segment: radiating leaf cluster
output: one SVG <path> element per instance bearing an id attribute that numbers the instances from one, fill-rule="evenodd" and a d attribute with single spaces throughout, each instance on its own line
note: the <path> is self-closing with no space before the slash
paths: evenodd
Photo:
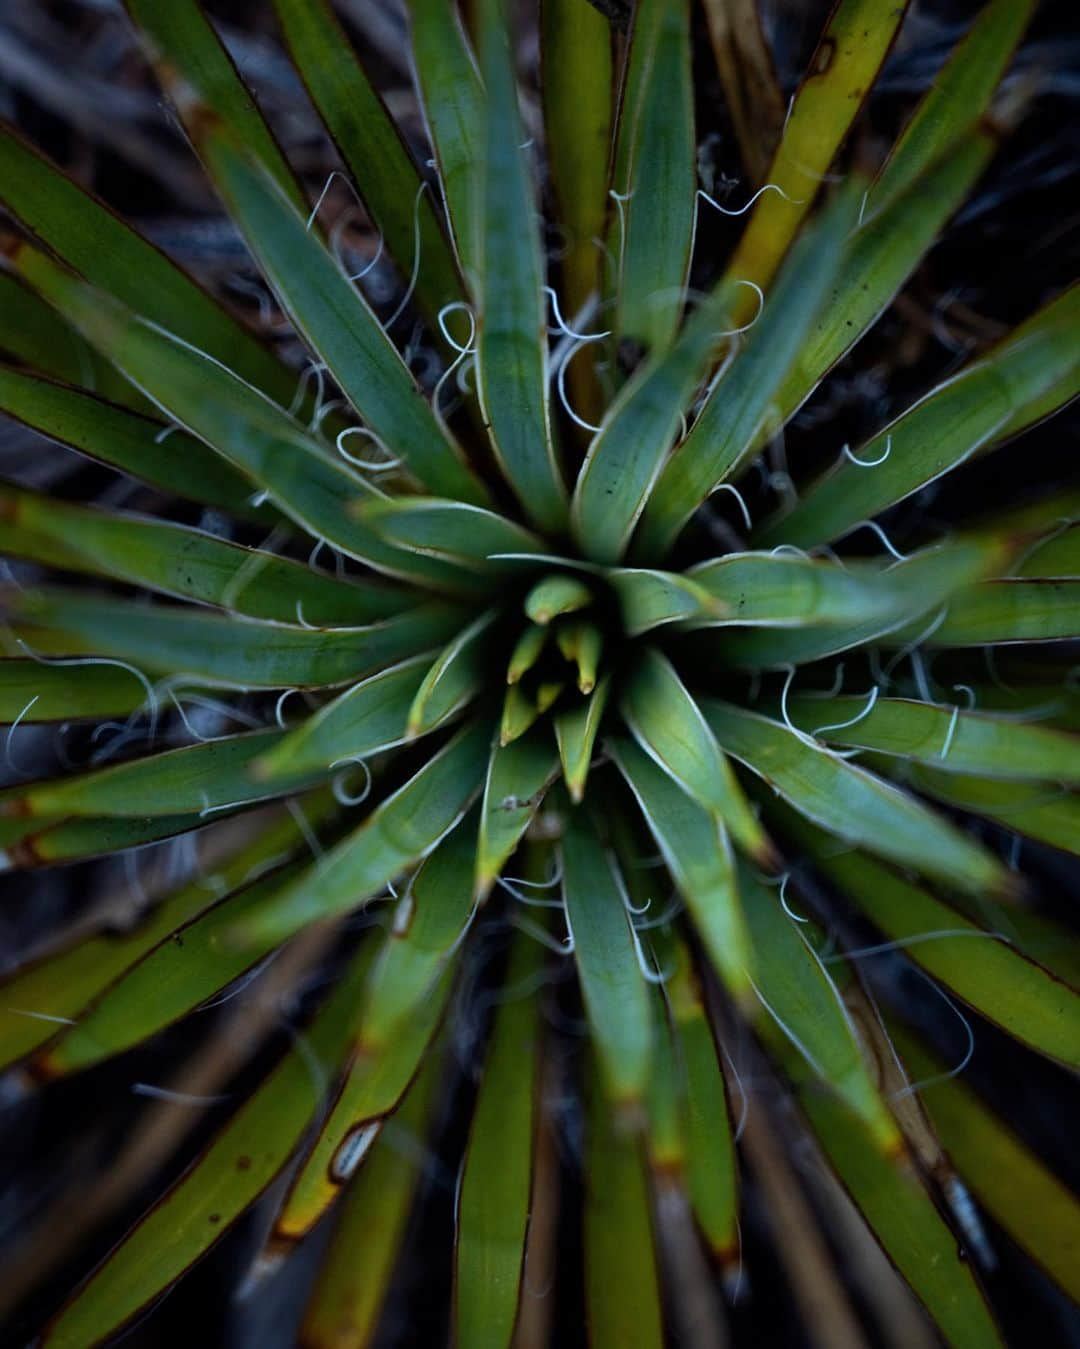
<path id="1" fill-rule="evenodd" d="M 220 852 L 131 926 L 64 940 L 4 976 L 0 1060 L 56 1079 L 114 1058 L 207 1005 L 247 996 L 315 930 L 334 957 L 306 974 L 296 1037 L 196 1157 L 47 1324 L 44 1346 L 99 1344 L 135 1319 L 270 1190 L 273 1228 L 263 1269 L 332 1212 L 333 1232 L 299 1332 L 310 1347 L 373 1343 L 465 1036 L 473 1039 L 467 1134 L 456 1187 L 453 1322 L 461 1346 L 509 1346 L 530 1315 L 531 1270 L 554 1270 L 560 1174 L 552 1102 L 575 1098 L 585 1111 L 581 1228 L 589 1336 L 595 1346 L 663 1344 L 691 1273 L 739 1264 L 740 1141 L 750 1108 L 734 1059 L 747 1027 L 789 1084 L 815 1145 L 948 1343 L 981 1348 L 1001 1342 L 977 1276 L 957 1245 L 981 1229 L 967 1194 L 1074 1295 L 1077 1200 L 910 1026 L 883 1020 L 844 953 L 864 927 L 961 1002 L 1050 1060 L 1080 1068 L 1079 964 L 1053 921 L 1030 909 L 1005 839 L 1024 836 L 1077 853 L 1080 716 L 1055 645 L 1080 633 L 1079 503 L 1064 496 L 943 537 L 879 516 L 1053 413 L 1080 390 L 1078 290 L 1047 296 L 1014 331 L 931 384 L 854 449 L 832 440 L 770 495 L 748 489 L 764 450 L 899 294 L 990 162 L 1010 119 L 991 102 L 1034 5 L 989 0 L 874 175 L 844 158 L 846 140 L 904 19 L 904 4 L 839 0 L 783 121 L 764 36 L 743 3 L 704 6 L 745 163 L 762 187 L 726 260 L 695 247 L 699 212 L 725 207 L 697 186 L 695 8 L 686 0 L 639 0 L 625 35 L 585 0 L 544 0 L 538 108 L 509 3 L 411 0 L 411 58 L 430 145 L 416 157 L 327 0 L 272 0 L 289 53 L 442 372 L 425 383 L 413 370 L 401 328 L 345 269 L 318 192 L 288 161 L 198 0 L 127 0 L 132 21 L 213 187 L 306 354 L 295 369 L 216 297 L 6 125 L 0 129 L 0 201 L 11 220 L 0 279 L 0 411 L 136 483 L 147 514 L 0 485 L 0 548 L 27 581 L 4 586 L 0 702 L 12 767 L 26 727 L 59 722 L 87 732 L 86 763 L 0 790 L 0 857 L 26 870 L 181 838 Z M 1038 643 L 1012 681 L 974 671 L 977 648 Z M 915 1107 L 909 1077 L 944 1079 Z M 567 1052 L 568 1006 L 587 1042 Z"/>

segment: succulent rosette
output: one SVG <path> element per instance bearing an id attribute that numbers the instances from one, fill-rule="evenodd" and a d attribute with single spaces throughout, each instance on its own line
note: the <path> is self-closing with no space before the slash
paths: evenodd
<path id="1" fill-rule="evenodd" d="M 9 865 L 29 870 L 172 840 L 181 874 L 126 927 L 84 927 L 5 977 L 0 1056 L 45 1083 L 94 1070 L 210 1004 L 225 1022 L 168 1081 L 203 1104 L 261 1056 L 195 1156 L 47 1324 L 45 1346 L 99 1344 L 135 1319 L 261 1199 L 273 1209 L 261 1280 L 325 1218 L 334 1229 L 299 1332 L 305 1346 L 372 1342 L 423 1175 L 422 1155 L 452 1096 L 464 1119 L 457 1157 L 452 1327 L 461 1348 L 547 1342 L 540 1286 L 562 1287 L 557 1224 L 580 1223 L 590 1343 L 653 1346 L 687 1329 L 703 1297 L 717 1335 L 738 1268 L 740 1153 L 781 1222 L 807 1215 L 778 1131 L 737 1065 L 797 1102 L 802 1132 L 950 1345 L 1000 1343 L 980 1281 L 984 1210 L 1073 1294 L 1077 1202 L 894 1004 L 875 999 L 859 956 L 879 944 L 1029 1049 L 1075 1069 L 1080 1058 L 1075 946 L 1030 902 L 1013 838 L 1075 852 L 1078 706 L 1060 644 L 1080 631 L 1076 495 L 1016 500 L 1003 479 L 996 509 L 975 523 L 936 522 L 920 505 L 941 478 L 1006 445 L 1077 392 L 1077 290 L 1035 296 L 1028 318 L 933 379 L 854 444 L 819 414 L 811 446 L 784 458 L 784 430 L 899 293 L 978 182 L 1024 106 L 994 95 L 1034 5 L 991 0 L 955 47 L 886 156 L 845 156 L 844 145 L 903 20 L 903 4 L 840 0 L 785 115 L 755 28 L 723 26 L 744 5 L 705 5 L 748 175 L 733 195 L 701 187 L 689 0 L 639 0 L 626 29 L 584 0 L 546 0 L 539 19 L 539 81 L 518 79 L 514 20 L 498 1 L 413 0 L 410 53 L 431 146 L 414 156 L 325 0 L 272 0 L 291 57 L 400 282 L 388 314 L 349 267 L 325 192 L 295 173 L 196 0 L 127 0 L 164 90 L 266 285 L 266 306 L 305 354 L 295 361 L 10 129 L 0 131 L 0 199 L 11 216 L 0 283 L 0 411 L 142 484 L 143 515 L 6 484 L 0 488 L 0 548 L 23 568 L 5 592 L 0 704 L 11 751 L 34 722 L 96 725 L 89 762 L 3 789 L 0 837 Z M 852 1312 L 820 1240 L 775 1233 L 800 1298 L 821 1281 L 841 1344 Z M 134 1145 L 173 1117 L 167 1098 L 133 1125 Z M 982 648 L 1015 645 L 1006 678 L 982 662 Z M 568 1115 L 583 1144 L 570 1162 L 554 1142 Z M 719 252 L 705 224 L 742 215 Z"/>

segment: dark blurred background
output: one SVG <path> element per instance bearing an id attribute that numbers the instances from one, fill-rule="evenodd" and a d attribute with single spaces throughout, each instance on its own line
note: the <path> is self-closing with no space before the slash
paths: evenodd
<path id="1" fill-rule="evenodd" d="M 1031 111 L 894 308 L 801 413 L 787 443 L 812 458 L 827 425 L 827 451 L 867 430 L 1076 277 L 1080 245 L 1076 100 L 1080 79 L 1080 30 L 1075 0 L 1045 0 L 1009 78 L 1031 88 Z M 204 179 L 140 54 L 121 6 L 113 0 L 0 0 L 0 113 L 254 321 L 280 318 Z M 200 1013 L 139 1050 L 72 1081 L 37 1087 L 15 1072 L 0 1082 L 0 1253 L 41 1245 L 39 1221 L 74 1219 L 147 1108 L 131 1084 L 163 1077 L 176 1058 L 212 1038 L 227 1013 Z M 279 1269 L 238 1292 L 267 1227 L 264 1202 L 123 1339 L 128 1346 L 238 1346 L 279 1349 L 289 1346 L 325 1231 Z M 455 1040 L 460 1071 L 445 1111 L 385 1323 L 383 1346 L 440 1345 L 449 1296 L 454 1183 L 472 1085 L 468 1068 L 476 1026 L 464 1025 Z M 5 966 L 75 918 L 132 903 L 161 882 L 172 857 L 167 846 L 129 858 L 1 879 L 0 946 Z M 977 1047 L 968 1074 L 1048 1163 L 1076 1187 L 1080 1174 L 1073 1134 L 1080 1107 L 1075 1081 L 971 1016 Z M 214 0 L 206 5 L 314 198 L 337 163 L 282 49 L 266 0 Z M 935 521 L 951 522 L 1077 481 L 1076 418 L 1071 410 L 954 477 L 931 502 Z M 878 158 L 979 6 L 942 0 L 918 0 L 864 114 L 853 151 Z M 775 1250 L 785 1240 L 753 1180 L 746 1180 L 742 1293 L 729 1315 L 735 1346 L 801 1346 L 807 1336 Z M 230 1107 L 205 1111 L 172 1159 L 40 1278 L 9 1319 L 2 1343 L 23 1346 L 64 1295 L 190 1158 Z M 1074 1314 L 1045 1278 L 989 1223 L 997 1264 L 985 1281 L 1012 1345 L 1080 1346 Z M 424 130 L 410 80 L 403 13 L 397 0 L 339 0 L 338 12 L 422 162 Z M 0 475 L 75 498 L 144 506 L 144 492 L 15 426 L 0 422 Z M 580 1120 L 568 1105 L 556 1140 L 566 1185 L 558 1277 L 556 1343 L 567 1348 L 583 1343 L 579 1235 L 574 1217 L 580 1186 Z M 714 193 L 745 200 L 735 146 L 700 13 L 698 17 L 699 134 Z M 966 1034 L 954 1015 L 900 958 L 873 962 L 876 991 L 903 1000 L 953 1062 L 963 1057 Z M 762 0 L 784 96 L 792 92 L 827 14 L 827 5 L 799 0 Z M 1048 912 L 1068 917 L 1078 878 L 1060 855 L 1026 844 L 1023 861 Z M 44 770 L 81 750 L 76 739 L 57 745 L 52 729 L 25 729 L 18 739 L 18 768 Z M 698 236 L 703 279 L 722 260 L 740 225 L 709 212 Z M 366 280 L 373 303 L 394 310 L 402 281 L 381 262 Z M 376 242 L 360 211 L 352 211 L 341 239 L 362 265 Z M 234 1102 L 288 1041 L 284 1034 L 229 1085 Z M 501 946 L 495 933 L 478 947 L 474 977 L 482 983 Z M 814 1161 L 794 1157 L 815 1206 L 836 1204 L 813 1180 Z M 537 51 L 528 4 L 522 4 L 522 60 L 534 69 Z M 868 1340 L 902 1349 L 902 1338 L 867 1319 Z M 328 193 L 327 219 L 349 207 L 350 197 L 338 182 Z M 276 338 L 299 365 L 301 353 L 286 332 Z M 753 1088 L 772 1094 L 777 1086 L 764 1077 Z"/>

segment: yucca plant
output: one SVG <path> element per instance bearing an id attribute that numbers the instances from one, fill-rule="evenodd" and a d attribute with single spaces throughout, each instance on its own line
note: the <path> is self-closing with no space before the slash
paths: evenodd
<path id="1" fill-rule="evenodd" d="M 1061 645 L 982 658 L 1001 644 L 1059 643 L 1080 633 L 1076 493 L 1024 498 L 1003 479 L 996 511 L 959 527 L 927 509 L 939 479 L 1005 444 L 1077 394 L 1078 291 L 1038 296 L 1019 327 L 937 373 L 854 449 L 826 409 L 787 463 L 782 430 L 904 287 L 1025 110 L 1022 85 L 994 98 L 1034 0 L 989 0 L 885 156 L 843 148 L 905 15 L 897 0 L 840 0 L 786 114 L 751 7 L 737 2 L 545 0 L 539 11 L 540 83 L 519 85 L 516 42 L 532 24 L 497 0 L 412 0 L 411 53 L 432 156 L 414 158 L 325 0 L 272 0 L 286 44 L 401 283 L 386 313 L 350 272 L 325 191 L 296 177 L 196 0 L 127 0 L 131 18 L 200 159 L 306 357 L 293 363 L 11 129 L 0 130 L 0 197 L 11 218 L 0 282 L 0 409 L 27 426 L 147 485 L 155 515 L 129 514 L 9 485 L 0 488 L 0 545 L 21 570 L 5 591 L 0 695 L 11 768 L 31 723 L 86 723 L 87 762 L 2 791 L 0 837 L 11 867 L 33 869 L 174 840 L 179 877 L 122 926 L 94 920 L 5 976 L 0 999 L 0 1055 L 35 1092 L 129 1052 L 201 1008 L 222 1006 L 209 1037 L 166 1035 L 179 1060 L 86 1201 L 103 1225 L 156 1174 L 164 1192 L 47 1322 L 42 1344 L 85 1347 L 121 1333 L 261 1199 L 270 1234 L 246 1286 L 260 1288 L 322 1220 L 333 1227 L 297 1333 L 305 1346 L 373 1343 L 435 1133 L 451 1118 L 455 1280 L 444 1332 L 463 1348 L 567 1342 L 568 1232 L 582 1232 L 586 1333 L 596 1347 L 723 1343 L 726 1300 L 740 1296 L 739 1153 L 744 1152 L 812 1339 L 835 1346 L 890 1332 L 979 1349 L 1002 1342 L 981 1285 L 988 1215 L 1071 1296 L 1078 1292 L 1080 1209 L 1065 1185 L 965 1083 L 927 1018 L 867 981 L 882 950 L 1037 1053 L 1074 1069 L 1080 1061 L 1076 946 L 1030 899 L 1018 840 L 1076 851 L 1079 707 Z M 692 33 L 711 35 L 745 168 L 740 189 L 720 199 L 700 187 Z M 844 1260 L 872 1271 L 856 1313 L 814 1226 L 816 1211 Z M 733 251 L 711 243 L 716 211 L 744 217 Z M 930 1316 L 914 1312 L 868 1230 Z M 425 326 L 426 344 L 401 339 L 403 313 Z M 790 1153 L 813 1171 L 813 1210 Z M 62 1224 L 37 1241 L 68 1254 Z M 214 1125 L 187 1146 L 201 1105 Z M 442 1342 L 399 1327 L 397 1344 Z"/>

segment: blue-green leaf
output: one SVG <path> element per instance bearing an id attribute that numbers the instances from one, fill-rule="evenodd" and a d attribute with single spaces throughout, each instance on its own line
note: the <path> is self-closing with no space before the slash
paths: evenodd
<path id="1" fill-rule="evenodd" d="M 480 169 L 482 205 L 476 287 L 479 310 L 477 326 L 477 389 L 495 454 L 529 518 L 546 531 L 559 531 L 566 521 L 566 496 L 553 443 L 548 394 L 548 357 L 542 261 L 532 183 L 521 146 L 524 140 L 507 25 L 505 0 L 483 0 L 479 55 L 487 92 L 486 149 Z"/>

